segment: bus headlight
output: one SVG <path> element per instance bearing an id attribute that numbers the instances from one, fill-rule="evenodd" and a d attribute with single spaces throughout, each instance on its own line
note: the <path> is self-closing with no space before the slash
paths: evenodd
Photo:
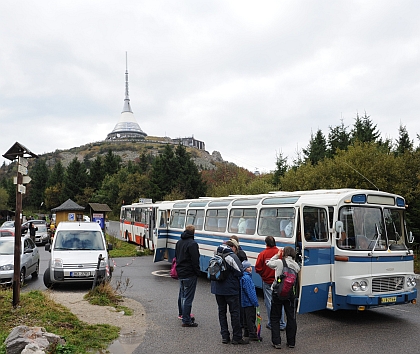
<path id="1" fill-rule="evenodd" d="M 406 283 L 407 287 L 415 287 L 416 285 L 416 278 L 413 276 L 408 276 L 406 279 Z"/>
<path id="2" fill-rule="evenodd" d="M 365 280 L 356 280 L 358 281 L 353 281 L 351 286 L 353 291 L 355 292 L 362 291 L 366 291 L 368 288 L 368 282 Z"/>
<path id="3" fill-rule="evenodd" d="M 368 284 L 366 280 L 362 280 L 359 282 L 360 286 L 360 290 L 362 291 L 366 291 L 368 287 Z"/>

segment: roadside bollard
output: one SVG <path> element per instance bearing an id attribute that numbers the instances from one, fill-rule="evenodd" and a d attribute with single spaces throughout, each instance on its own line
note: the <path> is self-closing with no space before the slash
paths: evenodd
<path id="1" fill-rule="evenodd" d="M 101 261 L 105 259 L 101 256 L 103 255 L 101 253 L 98 257 L 98 261 L 97 266 L 95 270 L 94 280 L 92 286 L 92 291 L 96 286 L 97 280 L 100 264 Z"/>

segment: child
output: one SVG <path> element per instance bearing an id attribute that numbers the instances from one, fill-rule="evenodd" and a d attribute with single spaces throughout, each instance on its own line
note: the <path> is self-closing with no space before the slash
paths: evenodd
<path id="1" fill-rule="evenodd" d="M 244 311 L 244 337 L 248 337 L 252 341 L 258 341 L 263 339 L 258 337 L 255 323 L 256 317 L 256 308 L 259 306 L 254 283 L 251 276 L 252 270 L 251 263 L 247 260 L 242 262 L 244 272 L 243 270 L 243 275 L 240 281 L 241 283 L 241 305 Z"/>

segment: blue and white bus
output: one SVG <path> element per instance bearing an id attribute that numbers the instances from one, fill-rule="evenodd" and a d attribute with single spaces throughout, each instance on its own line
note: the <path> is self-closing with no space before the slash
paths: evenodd
<path id="1" fill-rule="evenodd" d="M 237 236 L 250 261 L 254 265 L 258 254 L 265 249 L 265 236 L 274 236 L 278 247 L 293 246 L 298 252 L 302 267 L 299 277 L 298 312 L 303 313 L 324 309 L 338 310 L 343 309 L 363 310 L 376 307 L 416 302 L 417 293 L 413 251 L 408 248 L 414 237 L 407 229 L 405 219 L 406 204 L 403 197 L 380 191 L 349 189 L 285 192 L 281 191 L 258 195 L 239 195 L 217 198 L 208 197 L 191 200 L 166 201 L 156 204 L 156 229 L 153 235 L 154 261 L 171 261 L 175 253 L 175 245 L 188 223 L 196 227 L 195 237 L 200 249 L 200 268 L 204 272 L 217 246 L 226 241 L 233 235 Z M 262 279 L 256 274 L 252 276 L 257 287 L 262 287 Z"/>

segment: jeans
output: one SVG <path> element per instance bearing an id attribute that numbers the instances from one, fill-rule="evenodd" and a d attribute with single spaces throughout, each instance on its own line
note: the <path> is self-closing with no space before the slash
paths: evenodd
<path id="1" fill-rule="evenodd" d="M 185 279 L 179 279 L 180 285 L 180 289 L 178 301 L 178 306 L 181 311 L 182 315 L 182 323 L 188 324 L 191 323 L 191 319 L 190 314 L 191 314 L 192 304 L 195 294 L 197 282 L 197 276 L 193 276 Z"/>
<path id="2" fill-rule="evenodd" d="M 218 306 L 218 314 L 221 331 L 222 338 L 230 340 L 230 336 L 227 319 L 227 308 L 229 305 L 229 311 L 231 319 L 231 323 L 233 334 L 232 340 L 239 341 L 242 337 L 242 331 L 240 323 L 240 310 L 239 295 L 215 295 Z"/>
<path id="3" fill-rule="evenodd" d="M 286 335 L 287 343 L 294 346 L 296 337 L 297 328 L 295 307 L 295 303 L 294 299 L 280 300 L 275 294 L 273 297 L 271 312 L 271 320 L 272 328 L 271 332 L 272 336 L 272 343 L 276 345 L 277 344 L 281 344 L 280 329 L 280 320 L 281 314 L 283 309 L 286 314 L 287 320 L 286 331 Z"/>
<path id="4" fill-rule="evenodd" d="M 264 301 L 267 313 L 268 321 L 267 326 L 271 328 L 271 323 L 270 316 L 271 312 L 272 294 L 271 284 L 263 282 L 262 281 L 264 297 Z M 280 322 L 280 326 L 281 330 L 286 328 L 286 323 L 284 318 L 285 314 L 284 310 L 283 308 Z"/>

